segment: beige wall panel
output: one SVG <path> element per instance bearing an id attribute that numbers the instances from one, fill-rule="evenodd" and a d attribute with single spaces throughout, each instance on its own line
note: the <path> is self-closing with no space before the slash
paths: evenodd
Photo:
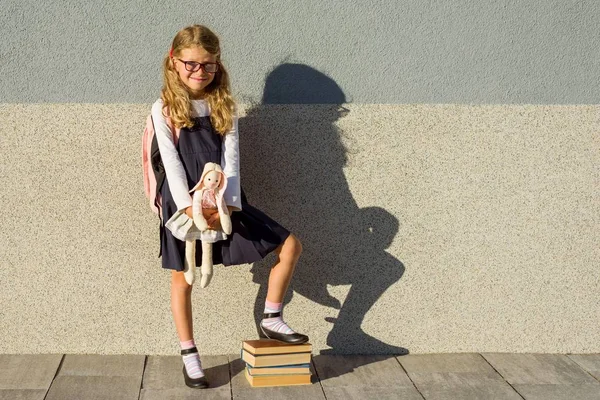
<path id="1" fill-rule="evenodd" d="M 294 232 L 305 245 L 285 307 L 286 321 L 295 329 L 310 335 L 314 348 L 348 353 L 409 352 L 600 352 L 597 336 L 600 317 L 599 243 L 600 201 L 598 196 L 600 149 L 598 106 L 568 106 L 368 105 L 350 104 L 348 114 L 342 117 L 335 106 L 247 106 L 241 122 L 242 183 L 250 202 Z M 162 269 L 158 257 L 158 221 L 145 202 L 141 177 L 141 132 L 150 104 L 0 104 L 1 189 L 0 200 L 4 210 L 0 232 L 0 337 L 0 353 L 122 353 L 177 354 L 178 341 L 170 310 L 170 272 Z M 274 256 L 253 265 L 218 267 L 209 288 L 193 290 L 194 332 L 202 354 L 224 354 L 238 351 L 240 340 L 255 337 L 254 315 L 263 309 L 268 271 Z"/>

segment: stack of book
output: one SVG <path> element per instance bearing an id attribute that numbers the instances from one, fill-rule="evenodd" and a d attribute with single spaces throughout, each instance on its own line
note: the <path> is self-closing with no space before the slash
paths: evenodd
<path id="1" fill-rule="evenodd" d="M 288 344 L 274 340 L 266 339 L 259 340 L 247 340 L 242 342 L 242 346 L 241 359 L 246 363 L 245 374 L 246 377 L 252 387 L 303 385 L 311 383 L 311 377 L 310 366 L 312 347 L 310 343 L 295 345 Z"/>

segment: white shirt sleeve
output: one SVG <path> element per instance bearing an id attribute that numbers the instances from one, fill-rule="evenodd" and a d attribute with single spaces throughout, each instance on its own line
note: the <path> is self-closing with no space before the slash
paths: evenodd
<path id="1" fill-rule="evenodd" d="M 174 144 L 172 132 L 165 118 L 162 113 L 162 101 L 160 99 L 153 104 L 151 113 L 152 117 L 159 150 L 164 167 L 170 190 L 178 211 L 183 211 L 188 207 L 192 206 L 192 199 L 189 191 L 186 174 L 182 163 Z"/>
<path id="2" fill-rule="evenodd" d="M 226 205 L 234 208 L 234 211 L 242 211 L 241 199 L 240 176 L 239 144 L 238 121 L 237 109 L 233 118 L 233 127 L 224 137 L 222 143 L 222 153 L 221 166 L 227 178 L 227 186 L 223 195 Z"/>

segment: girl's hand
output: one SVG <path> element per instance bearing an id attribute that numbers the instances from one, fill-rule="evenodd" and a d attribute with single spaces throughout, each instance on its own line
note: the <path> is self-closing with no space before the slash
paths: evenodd
<path id="1" fill-rule="evenodd" d="M 212 209 L 202 209 L 202 212 L 204 217 L 208 224 L 209 229 L 220 229 L 220 223 L 218 222 L 219 218 L 218 210 L 219 209 L 216 208 Z M 187 216 L 193 219 L 193 213 L 191 205 L 190 207 L 185 208 L 185 212 Z M 216 227 L 212 226 L 215 219 L 215 214 L 217 222 Z"/>
<path id="2" fill-rule="evenodd" d="M 209 229 L 218 230 L 222 229 L 221 228 L 220 221 L 220 216 L 218 210 L 219 209 L 208 209 L 208 211 L 210 211 L 212 215 L 207 216 L 207 215 L 204 211 L 206 210 L 202 209 L 204 214 L 208 224 Z"/>
<path id="3" fill-rule="evenodd" d="M 218 209 L 216 208 L 203 208 L 202 211 L 204 217 L 209 223 L 209 219 L 215 214 L 219 215 L 218 214 Z M 210 223 L 209 224 L 210 226 Z"/>
<path id="4" fill-rule="evenodd" d="M 207 218 L 207 222 L 209 226 L 209 229 L 220 230 L 222 230 L 222 227 L 220 223 L 220 214 L 218 213 L 218 209 L 210 209 L 213 213 L 211 217 Z M 228 211 L 230 216 L 233 211 L 233 207 L 229 206 L 227 206 Z"/>

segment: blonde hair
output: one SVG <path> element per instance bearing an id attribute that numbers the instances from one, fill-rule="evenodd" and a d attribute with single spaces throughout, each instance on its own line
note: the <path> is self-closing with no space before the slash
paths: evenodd
<path id="1" fill-rule="evenodd" d="M 163 77 L 164 83 L 161 93 L 164 108 L 168 108 L 168 113 L 174 125 L 179 128 L 193 126 L 193 121 L 191 117 L 191 98 L 186 86 L 181 80 L 178 73 L 175 69 L 171 56 L 175 57 L 184 49 L 197 46 L 201 47 L 209 53 L 215 55 L 219 66 L 213 80 L 204 90 L 207 95 L 205 99 L 209 105 L 211 110 L 210 119 L 213 127 L 219 134 L 224 135 L 233 128 L 233 115 L 235 111 L 235 102 L 230 92 L 230 85 L 229 76 L 225 67 L 221 61 L 221 53 L 218 37 L 207 27 L 200 25 L 193 25 L 180 30 L 173 40 L 171 49 L 172 53 L 164 57 L 163 64 Z"/>

